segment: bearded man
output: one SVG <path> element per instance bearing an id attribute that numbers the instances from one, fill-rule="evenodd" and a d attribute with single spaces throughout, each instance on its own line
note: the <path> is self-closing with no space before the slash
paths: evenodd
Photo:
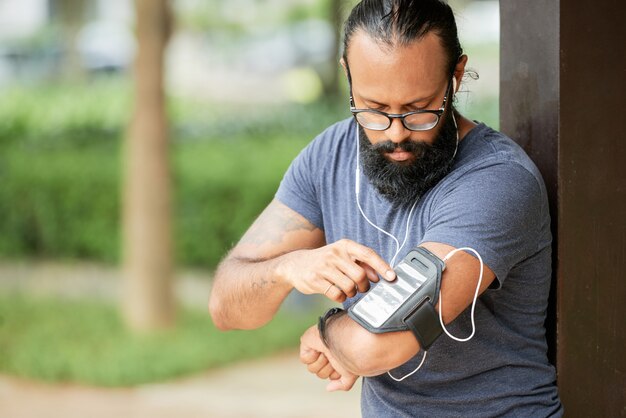
<path id="1" fill-rule="evenodd" d="M 552 365 L 547 361 L 544 323 L 551 276 L 551 233 L 545 185 L 536 167 L 520 147 L 502 134 L 481 123 L 467 119 L 454 109 L 454 96 L 461 83 L 468 59 L 460 47 L 453 13 L 447 3 L 437 0 L 364 0 L 354 8 L 345 25 L 344 52 L 341 62 L 349 82 L 351 118 L 333 125 L 312 141 L 291 164 L 275 197 L 217 269 L 210 301 L 210 313 L 220 329 L 252 329 L 268 323 L 292 289 L 308 294 L 319 293 L 349 308 L 381 280 L 395 281 L 397 262 L 414 247 L 422 247 L 447 262 L 435 310 L 448 333 L 426 344 L 410 330 L 382 333 L 371 332 L 340 309 L 333 309 L 302 335 L 300 355 L 310 372 L 329 381 L 328 390 L 349 390 L 362 375 L 362 413 L 364 417 L 531 417 L 563 416 Z M 470 247 L 474 252 L 460 251 L 447 258 L 455 249 Z"/>

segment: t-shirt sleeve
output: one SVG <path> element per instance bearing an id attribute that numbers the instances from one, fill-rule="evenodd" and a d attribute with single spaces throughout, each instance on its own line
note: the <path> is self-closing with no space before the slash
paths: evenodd
<path id="1" fill-rule="evenodd" d="M 497 281 L 493 285 L 498 287 L 502 285 L 513 266 L 535 253 L 539 247 L 540 229 L 544 226 L 546 217 L 542 191 L 537 178 L 522 165 L 512 162 L 494 162 L 467 173 L 439 198 L 434 200 L 423 241 L 444 243 L 457 248 L 470 247 L 479 252 L 484 262 L 495 273 Z"/>
<path id="2" fill-rule="evenodd" d="M 320 161 L 319 157 L 315 158 L 316 152 L 319 147 L 318 141 L 319 137 L 307 146 L 300 153 L 292 162 L 284 176 L 276 193 L 275 198 L 304 217 L 317 227 L 323 230 L 323 217 L 319 202 L 318 193 L 319 186 L 317 183 Z"/>

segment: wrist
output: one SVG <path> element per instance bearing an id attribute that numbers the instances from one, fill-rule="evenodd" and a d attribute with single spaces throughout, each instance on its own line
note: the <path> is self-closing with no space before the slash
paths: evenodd
<path id="1" fill-rule="evenodd" d="M 295 284 L 293 280 L 294 274 L 291 273 L 294 269 L 294 260 L 297 260 L 298 254 L 302 250 L 297 250 L 290 252 L 281 255 L 275 258 L 272 267 L 272 274 L 278 281 L 282 285 L 289 288 L 289 292 L 290 291 L 295 288 Z"/>
<path id="2" fill-rule="evenodd" d="M 326 347 L 329 348 L 329 343 L 327 333 L 327 329 L 331 322 L 346 313 L 342 308 L 337 307 L 333 307 L 325 312 L 325 314 L 319 318 L 318 325 L 318 330 L 320 338 Z"/>

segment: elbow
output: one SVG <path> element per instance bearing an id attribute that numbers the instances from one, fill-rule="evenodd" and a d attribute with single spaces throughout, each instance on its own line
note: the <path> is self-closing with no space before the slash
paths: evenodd
<path id="1" fill-rule="evenodd" d="M 212 294 L 209 300 L 208 308 L 211 319 L 216 328 L 221 331 L 226 331 L 231 330 L 234 328 L 227 323 L 229 322 L 225 320 L 225 316 L 220 302 L 217 297 Z"/>
<path id="2" fill-rule="evenodd" d="M 380 360 L 368 355 L 366 356 L 361 355 L 361 356 L 348 362 L 349 364 L 345 366 L 350 372 L 358 376 L 370 377 L 377 376 L 384 373 L 387 369 L 383 367 Z"/>
<path id="3" fill-rule="evenodd" d="M 359 344 L 353 344 L 346 350 L 342 353 L 340 361 L 345 368 L 352 373 L 359 376 L 364 376 L 368 377 L 380 375 L 386 371 L 384 363 L 389 354 L 379 348 L 380 340 L 380 336 L 371 333 L 364 329 L 360 329 L 357 331 L 360 335 L 355 340 Z"/>
<path id="4" fill-rule="evenodd" d="M 267 318 L 257 315 L 258 316 L 251 315 L 251 318 L 245 318 L 244 312 L 234 312 L 224 303 L 223 299 L 212 293 L 209 299 L 208 308 L 209 314 L 215 327 L 220 331 L 241 330 L 251 330 L 259 328 L 267 324 L 271 319 L 271 317 Z"/>
<path id="5" fill-rule="evenodd" d="M 385 357 L 378 357 L 370 352 L 365 355 L 361 354 L 356 358 L 354 359 L 353 363 L 350 367 L 354 369 L 352 372 L 357 375 L 366 377 L 370 377 L 377 376 L 386 372 L 389 368 L 384 364 Z M 375 352 L 377 350 L 371 350 Z"/>
<path id="6" fill-rule="evenodd" d="M 209 303 L 209 315 L 211 316 L 211 320 L 217 329 L 221 331 L 230 331 L 232 328 L 223 320 L 219 310 L 214 304 Z"/>

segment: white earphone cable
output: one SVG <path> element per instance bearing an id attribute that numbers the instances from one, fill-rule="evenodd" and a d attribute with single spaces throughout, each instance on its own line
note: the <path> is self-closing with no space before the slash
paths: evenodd
<path id="1" fill-rule="evenodd" d="M 480 289 L 482 283 L 484 268 L 484 264 L 481 256 L 475 249 L 468 247 L 462 247 L 453 250 L 444 257 L 444 263 L 454 254 L 459 251 L 469 251 L 474 253 L 477 257 L 480 263 L 480 267 L 479 276 L 471 307 L 471 312 L 470 316 L 472 327 L 472 332 L 468 337 L 462 338 L 453 336 L 446 328 L 442 318 L 443 300 L 441 293 L 439 295 L 439 318 L 443 331 L 452 339 L 459 342 L 467 342 L 474 336 L 476 328 L 475 323 L 475 308 Z"/>
<path id="2" fill-rule="evenodd" d="M 364 219 L 373 227 L 382 233 L 390 237 L 395 242 L 396 250 L 390 264 L 393 268 L 397 256 L 400 252 L 406 243 L 409 235 L 409 224 L 414 210 L 419 200 L 416 200 L 413 204 L 407 216 L 405 235 L 402 244 L 399 243 L 397 237 L 381 228 L 371 221 L 364 212 L 360 204 L 359 198 L 360 194 L 360 163 L 359 161 L 360 157 L 359 144 L 360 140 L 358 128 L 357 126 L 356 155 L 355 184 L 355 194 L 357 206 Z"/>
<path id="3" fill-rule="evenodd" d="M 439 320 L 443 330 L 451 339 L 460 342 L 466 342 L 472 339 L 475 333 L 476 328 L 475 325 L 475 308 L 482 281 L 484 269 L 484 264 L 481 256 L 475 249 L 468 247 L 462 247 L 450 251 L 443 259 L 444 263 L 454 254 L 459 251 L 471 251 L 478 257 L 480 264 L 480 271 L 478 280 L 471 307 L 471 313 L 470 315 L 472 327 L 472 332 L 467 338 L 460 338 L 452 335 L 446 328 L 442 318 L 443 302 L 441 291 L 439 295 Z M 412 371 L 400 378 L 394 377 L 389 370 L 387 374 L 395 381 L 399 382 L 407 378 L 417 372 L 421 368 L 425 361 L 427 351 L 425 350 L 420 364 Z"/>

